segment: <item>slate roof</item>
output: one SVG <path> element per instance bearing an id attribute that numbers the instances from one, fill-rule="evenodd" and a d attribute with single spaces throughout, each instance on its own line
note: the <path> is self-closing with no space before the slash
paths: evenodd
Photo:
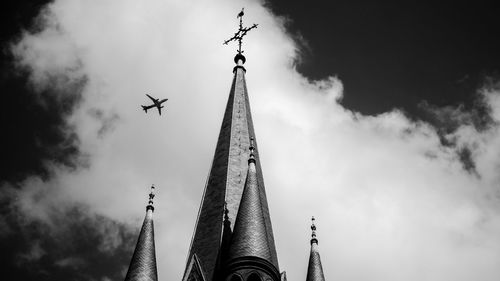
<path id="1" fill-rule="evenodd" d="M 311 241 L 311 247 L 309 261 L 306 281 L 325 281 L 324 275 L 323 271 L 319 252 L 318 247 L 318 242 L 316 238 L 314 237 Z"/>
<path id="2" fill-rule="evenodd" d="M 154 234 L 153 217 L 153 209 L 148 207 L 146 214 L 138 239 L 134 253 L 126 276 L 124 281 L 158 281 L 155 251 Z"/>
<path id="3" fill-rule="evenodd" d="M 256 165 L 252 154 L 250 157 L 247 176 L 244 189 L 235 224 L 229 252 L 229 260 L 235 259 L 241 257 L 259 257 L 273 264 L 272 253 L 274 249 L 274 244 L 269 241 L 265 221 L 268 219 L 263 211 L 263 205 L 261 201 Z M 276 264 L 274 265 L 278 268 Z"/>

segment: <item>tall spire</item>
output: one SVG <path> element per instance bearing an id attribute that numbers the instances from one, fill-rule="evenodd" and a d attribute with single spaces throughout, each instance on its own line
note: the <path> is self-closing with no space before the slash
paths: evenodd
<path id="1" fill-rule="evenodd" d="M 153 215 L 154 209 L 153 205 L 154 191 L 154 184 L 150 191 L 148 203 L 146 207 L 146 214 L 138 239 L 134 253 L 132 257 L 125 281 L 158 281 L 155 251 L 154 236 Z"/>
<path id="2" fill-rule="evenodd" d="M 248 165 L 247 161 L 249 155 L 248 148 L 250 144 L 250 136 L 255 136 L 245 78 L 245 70 L 243 66 L 246 58 L 239 52 L 235 58 L 236 65 L 233 70 L 234 75 L 211 167 L 205 188 L 187 260 L 183 281 L 198 278 L 194 276 L 201 275 L 204 281 L 212 281 L 220 254 L 223 224 L 221 212 L 227 202 L 228 220 L 234 222 L 239 207 Z M 265 216 L 264 222 L 268 241 L 274 246 L 274 241 L 267 203 L 262 172 L 259 162 L 258 149 L 254 156 L 257 161 L 256 168 L 256 175 L 259 188 L 259 195 L 262 206 L 262 211 Z M 251 29 L 243 28 L 243 33 L 237 32 L 232 40 L 239 40 Z M 273 263 L 278 265 L 276 251 L 272 248 L 270 255 Z M 253 144 L 257 149 L 257 142 Z"/>
<path id="3" fill-rule="evenodd" d="M 316 237 L 316 227 L 314 223 L 316 218 L 312 217 L 312 223 L 311 228 L 312 232 L 310 241 L 311 245 L 310 256 L 309 261 L 306 281 L 325 281 L 324 275 L 321 263 L 320 256 L 318 248 L 318 241 Z"/>

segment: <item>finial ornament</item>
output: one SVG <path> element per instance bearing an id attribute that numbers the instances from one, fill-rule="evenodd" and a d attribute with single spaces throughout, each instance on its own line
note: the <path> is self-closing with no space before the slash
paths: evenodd
<path id="1" fill-rule="evenodd" d="M 146 209 L 148 210 L 150 209 L 154 211 L 153 202 L 154 196 L 155 198 L 155 194 L 154 192 L 155 188 L 154 183 L 151 187 L 151 192 L 150 190 L 148 204 Z"/>
<path id="2" fill-rule="evenodd" d="M 251 136 L 250 141 L 249 151 L 250 150 L 249 160 L 248 160 L 250 164 L 251 162 L 255 163 L 255 157 L 254 153 L 255 149 L 254 144 L 254 138 L 252 137 Z"/>
<path id="3" fill-rule="evenodd" d="M 242 47 L 242 40 L 243 38 L 247 33 L 249 31 L 252 29 L 257 28 L 258 24 L 254 24 L 250 27 L 243 27 L 242 19 L 244 15 L 244 9 L 243 7 L 241 11 L 237 16 L 238 19 L 239 17 L 239 27 L 238 31 L 234 34 L 234 36 L 227 40 L 225 40 L 223 44 L 227 45 L 229 42 L 233 41 L 237 41 L 238 43 L 238 49 L 237 51 L 238 55 L 242 55 L 243 52 Z"/>
<path id="4" fill-rule="evenodd" d="M 318 241 L 316 237 L 316 231 L 315 220 L 314 215 L 311 219 L 312 222 L 311 227 L 312 232 L 311 237 L 311 244 L 314 243 L 318 244 Z"/>
<path id="5" fill-rule="evenodd" d="M 229 211 L 227 207 L 227 203 L 225 200 L 224 205 L 224 221 L 229 221 L 229 217 L 228 215 Z"/>

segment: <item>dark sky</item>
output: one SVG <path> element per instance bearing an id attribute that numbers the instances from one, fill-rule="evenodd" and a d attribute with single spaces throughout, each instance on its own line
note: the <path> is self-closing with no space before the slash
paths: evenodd
<path id="1" fill-rule="evenodd" d="M 43 5 L 49 2 L 45 0 L 29 1 L 22 1 L 8 0 L 3 3 L 0 16 L 2 22 L 0 26 L 1 49 L 0 58 L 0 86 L 2 90 L 2 109 L 0 113 L 0 122 L 3 133 L 0 143 L 3 148 L 8 147 L 6 160 L 0 172 L 0 181 L 6 180 L 12 182 L 22 180 L 25 175 L 31 173 L 44 174 L 41 163 L 45 159 L 57 158 L 64 163 L 72 155 L 71 150 L 63 151 L 54 148 L 67 141 L 60 133 L 59 127 L 63 125 L 63 109 L 59 108 L 59 104 L 48 102 L 46 106 L 39 104 L 37 100 L 33 98 L 33 90 L 27 83 L 27 73 L 21 71 L 13 66 L 12 56 L 8 47 L 19 38 L 23 29 L 31 30 L 36 27 L 34 20 Z"/>
<path id="2" fill-rule="evenodd" d="M 298 71 L 311 79 L 320 79 L 334 74 L 343 82 L 345 91 L 342 103 L 345 107 L 366 114 L 378 114 L 394 108 L 400 108 L 414 118 L 428 118 L 420 106 L 424 100 L 433 105 L 442 106 L 464 104 L 466 108 L 473 104 L 476 90 L 488 76 L 498 76 L 500 69 L 500 36 L 497 11 L 493 1 L 345 1 L 306 1 L 273 0 L 267 4 L 277 14 L 289 18 L 288 27 L 290 34 L 298 38 L 303 38 L 303 59 L 298 65 Z M 48 176 L 42 164 L 46 159 L 72 166 L 72 158 L 79 153 L 72 140 L 73 136 L 61 134 L 61 126 L 65 126 L 64 117 L 78 101 L 74 99 L 59 103 L 47 103 L 43 105 L 32 98 L 32 90 L 27 83 L 26 73 L 14 69 L 8 45 L 21 35 L 21 30 L 37 28 L 33 24 L 34 18 L 47 1 L 8 0 L 2 2 L 0 33 L 1 46 L 0 61 L 0 86 L 2 90 L 2 106 L 0 123 L 2 131 L 1 146 L 4 151 L 0 173 L 0 184 L 11 183 L 14 187 L 27 175 L 34 174 Z M 68 273 L 54 266 L 45 268 L 49 275 L 40 275 L 38 271 L 25 271 L 23 263 L 13 262 L 12 258 L 16 252 L 23 251 L 33 240 L 40 226 L 17 224 L 8 203 L 0 197 L 0 210 L 8 224 L 16 231 L 21 227 L 32 227 L 33 237 L 27 232 L 26 236 L 0 240 L 0 245 L 3 250 L 0 259 L 7 273 L 19 277 L 8 280 L 67 280 Z M 84 251 L 96 243 L 97 237 L 88 234 L 88 241 L 73 241 L 63 233 L 54 239 L 65 239 L 67 248 L 53 253 L 45 260 L 62 258 L 67 251 Z M 108 270 L 115 259 L 127 260 L 131 249 L 126 249 L 114 256 L 104 257 L 103 264 Z M 36 241 L 44 247 L 58 248 L 53 239 Z M 82 227 L 82 232 L 92 233 L 92 228 L 85 228 L 85 222 L 74 227 Z M 124 239 L 136 239 L 124 230 Z M 79 218 L 79 211 L 77 207 L 71 216 Z M 83 280 L 90 276 L 79 276 Z"/>
<path id="3" fill-rule="evenodd" d="M 344 82 L 345 92 L 343 104 L 347 107 L 366 114 L 377 114 L 395 107 L 400 108 L 411 114 L 419 114 L 417 106 L 423 99 L 438 106 L 455 105 L 461 103 L 468 105 L 473 101 L 475 90 L 482 85 L 485 76 L 497 76 L 500 69 L 500 25 L 497 20 L 498 10 L 492 1 L 363 1 L 353 0 L 315 1 L 306 5 L 301 1 L 273 0 L 269 5 L 277 14 L 284 15 L 290 19 L 289 29 L 292 34 L 303 37 L 306 41 L 305 58 L 298 68 L 304 75 L 313 79 L 319 79 L 329 75 L 336 75 Z"/>
<path id="4" fill-rule="evenodd" d="M 74 98 L 66 99 L 62 103 L 53 101 L 52 95 L 43 92 L 35 94 L 28 82 L 27 73 L 14 67 L 12 57 L 9 51 L 9 45 L 20 37 L 22 30 L 36 30 L 35 18 L 43 6 L 50 1 L 43 0 L 27 1 L 8 0 L 2 2 L 0 32 L 1 47 L 0 58 L 0 84 L 2 96 L 2 108 L 0 115 L 2 157 L 0 173 L 0 216 L 1 228 L 0 243 L 3 280 L 89 280 L 111 272 L 119 274 L 113 278 L 120 279 L 122 265 L 128 263 L 135 238 L 125 227 L 118 225 L 130 247 L 121 248 L 113 255 L 107 255 L 95 250 L 95 246 L 101 243 L 102 236 L 98 234 L 97 229 L 84 214 L 85 207 L 77 206 L 63 216 L 57 218 L 58 222 L 84 235 L 79 236 L 63 231 L 48 235 L 47 225 L 35 223 L 26 223 L 17 213 L 16 205 L 10 201 L 9 188 L 19 188 L 19 183 L 29 175 L 39 175 L 45 178 L 51 176 L 42 163 L 48 160 L 68 166 L 73 166 L 73 157 L 78 154 L 78 149 L 73 143 L 75 135 L 63 135 L 62 130 L 65 125 L 64 118 L 78 101 Z M 90 272 L 85 261 L 73 260 L 64 260 L 72 253 L 79 253 L 90 260 L 101 260 L 97 267 L 94 263 Z M 56 260 L 77 263 L 81 270 L 68 269 L 55 263 Z M 116 224 L 106 218 L 99 216 L 95 218 L 104 224 Z M 46 102 L 42 103 L 33 97 L 38 94 L 46 95 Z M 30 261 L 40 258 L 35 264 Z M 51 249 L 50 253 L 41 249 Z"/>

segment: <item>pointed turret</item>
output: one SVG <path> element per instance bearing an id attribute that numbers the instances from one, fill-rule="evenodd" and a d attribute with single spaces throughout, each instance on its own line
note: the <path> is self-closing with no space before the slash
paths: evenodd
<path id="1" fill-rule="evenodd" d="M 275 251 L 274 241 L 269 239 L 266 222 L 271 220 L 263 210 L 264 203 L 260 195 L 261 191 L 258 179 L 258 171 L 256 167 L 256 163 L 255 152 L 253 144 L 253 139 L 251 139 L 250 150 L 247 175 L 241 200 L 229 248 L 229 256 L 225 266 L 225 275 L 227 276 L 236 274 L 240 276 L 244 276 L 248 274 L 249 268 L 253 268 L 250 272 L 257 272 L 261 277 L 257 280 L 280 280 L 280 275 L 278 265 L 273 258 Z"/>
<path id="2" fill-rule="evenodd" d="M 312 223 L 311 227 L 312 233 L 312 237 L 310 242 L 311 244 L 310 256 L 309 261 L 306 281 L 325 281 L 318 248 L 318 241 L 316 237 L 316 227 L 314 223 L 315 221 L 314 217 L 312 217 Z"/>
<path id="3" fill-rule="evenodd" d="M 223 231 L 222 236 L 221 244 L 220 257 L 220 264 L 224 264 L 227 260 L 229 252 L 230 243 L 231 243 L 232 232 L 231 227 L 231 223 L 229 219 L 229 214 L 228 216 L 229 211 L 227 208 L 227 204 L 225 204 L 224 211 Z"/>
<path id="4" fill-rule="evenodd" d="M 222 231 L 224 227 L 221 212 L 226 201 L 228 213 L 228 221 L 235 222 L 235 218 L 238 211 L 245 181 L 245 177 L 248 167 L 247 160 L 249 155 L 248 148 L 250 144 L 250 136 L 255 136 L 245 78 L 246 71 L 243 65 L 246 59 L 240 50 L 234 59 L 236 65 L 233 70 L 234 75 L 213 159 L 212 164 L 203 195 L 187 260 L 183 281 L 213 281 L 219 261 L 222 255 L 221 250 Z M 258 194 L 261 204 L 261 209 L 264 216 L 264 224 L 266 239 L 270 244 L 274 245 L 274 241 L 261 167 L 259 163 L 259 155 L 256 151 L 254 156 L 257 161 L 255 166 L 257 183 L 259 187 Z M 240 16 L 240 34 L 229 41 L 234 40 L 241 42 L 241 38 L 251 29 L 257 27 L 242 28 Z M 271 247 L 269 255 L 270 262 L 277 267 L 278 263 L 275 248 Z"/>
<path id="5" fill-rule="evenodd" d="M 154 191 L 154 186 L 152 186 L 147 207 L 146 208 L 146 215 L 139 235 L 134 253 L 126 276 L 124 281 L 158 281 L 155 251 L 154 236 L 153 215 L 154 209 L 153 205 Z"/>
<path id="6" fill-rule="evenodd" d="M 274 244 L 269 241 L 266 228 L 266 220 L 269 220 L 262 210 L 262 204 L 259 187 L 253 143 L 253 140 L 250 147 L 250 153 L 248 161 L 248 168 L 246 180 L 234 228 L 229 254 L 229 259 L 234 259 L 242 257 L 257 257 L 265 260 L 273 264 L 272 254 L 275 250 Z"/>

